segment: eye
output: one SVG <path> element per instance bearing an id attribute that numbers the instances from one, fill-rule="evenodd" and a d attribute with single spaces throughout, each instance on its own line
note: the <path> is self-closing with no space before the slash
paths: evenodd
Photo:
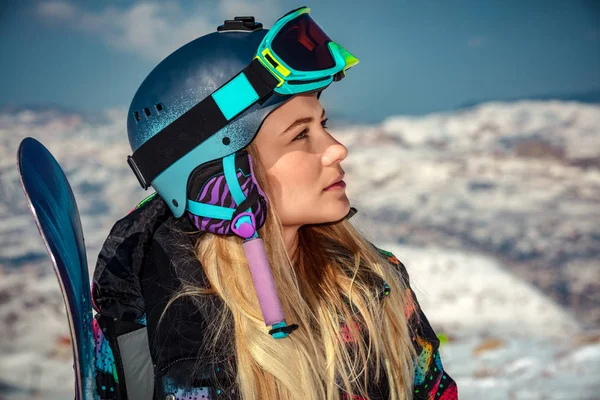
<path id="1" fill-rule="evenodd" d="M 299 133 L 292 141 L 300 140 L 308 138 L 307 132 L 308 134 L 308 129 L 305 129 Z M 328 126 L 327 127 L 328 118 L 321 122 L 321 124 L 323 128 L 327 128 Z"/>
<path id="2" fill-rule="evenodd" d="M 308 138 L 307 132 L 308 134 L 308 129 L 305 129 L 301 132 L 291 141 L 301 140 L 303 139 Z"/>

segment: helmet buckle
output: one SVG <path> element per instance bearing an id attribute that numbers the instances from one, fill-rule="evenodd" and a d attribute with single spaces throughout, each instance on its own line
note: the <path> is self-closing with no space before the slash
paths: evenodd
<path id="1" fill-rule="evenodd" d="M 150 185 L 146 182 L 133 157 L 129 156 L 127 158 L 127 162 L 129 166 L 138 180 L 141 186 L 144 190 L 147 190 Z"/>
<path id="2" fill-rule="evenodd" d="M 256 232 L 256 223 L 254 215 L 250 212 L 246 211 L 241 213 L 234 218 L 231 224 L 231 230 L 236 234 L 242 238 L 247 240 L 254 236 Z"/>

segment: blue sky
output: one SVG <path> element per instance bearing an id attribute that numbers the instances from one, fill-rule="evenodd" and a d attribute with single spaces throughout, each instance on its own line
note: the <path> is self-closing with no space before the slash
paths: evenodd
<path id="1" fill-rule="evenodd" d="M 454 108 L 466 103 L 494 99 L 510 99 L 549 94 L 573 94 L 600 90 L 600 1 L 522 0 L 369 0 L 292 1 L 286 0 L 114 1 L 21 1 L 7 0 L 0 7 L 0 104 L 23 105 L 56 105 L 91 114 L 113 107 L 127 108 L 138 86 L 155 65 L 167 54 L 196 37 L 214 30 L 224 19 L 239 15 L 255 15 L 267 28 L 282 14 L 301 5 L 311 6 L 312 15 L 332 38 L 358 57 L 361 63 L 348 72 L 348 78 L 331 86 L 322 98 L 330 114 L 365 122 L 377 122 L 390 115 L 406 114 L 417 115 Z"/>

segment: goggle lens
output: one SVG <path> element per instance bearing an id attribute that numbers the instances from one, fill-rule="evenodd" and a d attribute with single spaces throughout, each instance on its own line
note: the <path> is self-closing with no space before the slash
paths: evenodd
<path id="1" fill-rule="evenodd" d="M 318 71 L 335 67 L 335 61 L 327 45 L 331 40 L 308 14 L 303 14 L 285 24 L 272 41 L 272 49 L 277 55 L 291 67 L 299 71 Z"/>

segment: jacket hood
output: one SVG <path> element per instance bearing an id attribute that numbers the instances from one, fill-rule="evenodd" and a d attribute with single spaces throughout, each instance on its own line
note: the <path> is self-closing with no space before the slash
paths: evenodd
<path id="1" fill-rule="evenodd" d="M 144 297 L 142 293 L 141 276 L 144 259 L 151 245 L 155 233 L 160 226 L 173 216 L 163 200 L 158 196 L 154 196 L 142 205 L 117 222 L 111 230 L 99 254 L 93 277 L 92 294 L 94 309 L 101 314 L 125 321 L 135 321 L 143 318 L 145 311 Z"/>

